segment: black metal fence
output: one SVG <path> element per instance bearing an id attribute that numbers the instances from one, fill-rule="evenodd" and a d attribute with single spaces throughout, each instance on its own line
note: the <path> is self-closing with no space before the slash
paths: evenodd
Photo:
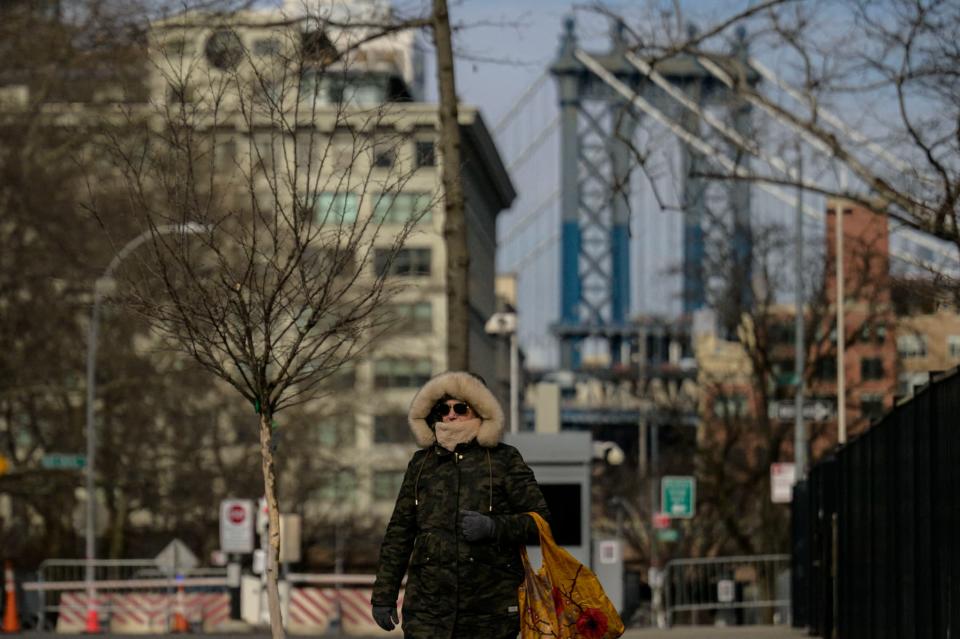
<path id="1" fill-rule="evenodd" d="M 912 399 L 901 404 L 863 434 L 813 466 L 806 481 L 796 485 L 793 502 L 792 605 L 794 626 L 809 628 L 810 634 L 827 639 L 926 639 L 960 637 L 960 373 L 955 372 L 928 385 Z"/>

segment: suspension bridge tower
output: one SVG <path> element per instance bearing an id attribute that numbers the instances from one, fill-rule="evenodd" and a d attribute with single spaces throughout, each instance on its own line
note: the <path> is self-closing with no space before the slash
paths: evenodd
<path id="1" fill-rule="evenodd" d="M 590 55 L 579 48 L 573 17 L 566 19 L 557 57 L 550 69 L 558 87 L 561 143 L 561 314 L 553 329 L 560 343 L 561 368 L 580 369 L 585 342 L 605 342 L 611 367 L 625 364 L 639 332 L 630 317 L 630 224 L 631 178 L 641 152 L 635 142 L 637 126 L 644 112 L 656 111 L 700 139 L 703 109 L 722 103 L 734 128 L 744 136 L 749 135 L 750 115 L 748 104 L 734 102 L 733 93 L 693 57 L 682 53 L 658 62 L 654 69 L 630 53 L 624 39 L 623 23 L 613 22 L 608 52 Z M 692 145 L 681 142 L 683 227 L 682 296 L 685 315 L 704 307 L 707 301 L 705 230 L 707 179 L 712 160 Z M 726 257 L 733 270 L 727 281 L 737 283 L 724 297 L 735 300 L 739 309 L 749 304 L 751 247 L 749 182 L 735 180 L 726 187 L 732 232 L 728 251 L 716 258 Z M 747 53 L 742 32 L 726 64 L 743 71 Z M 738 164 L 747 160 L 731 145 L 726 152 Z M 746 72 L 746 82 L 756 83 L 756 73 Z"/>

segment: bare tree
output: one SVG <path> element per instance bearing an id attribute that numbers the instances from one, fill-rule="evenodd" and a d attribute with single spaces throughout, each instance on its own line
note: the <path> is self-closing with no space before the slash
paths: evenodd
<path id="1" fill-rule="evenodd" d="M 800 178 L 778 158 L 800 140 L 813 156 L 803 187 L 811 192 L 847 199 L 886 215 L 903 225 L 947 241 L 960 251 L 960 162 L 960 95 L 957 90 L 958 53 L 954 35 L 960 27 L 960 12 L 955 3 L 938 0 L 897 0 L 880 4 L 862 0 L 840 2 L 768 0 L 743 9 L 714 9 L 712 13 L 683 15 L 677 7 L 662 12 L 660 2 L 633 16 L 598 2 L 593 8 L 612 18 L 625 21 L 631 52 L 643 61 L 641 70 L 650 78 L 668 59 L 691 59 L 763 121 L 738 141 L 715 130 L 708 138 L 733 145 L 737 153 L 754 159 L 751 164 L 710 162 L 702 168 L 702 177 L 759 183 L 767 187 L 797 186 Z M 730 49 L 738 47 L 750 53 L 738 61 Z M 849 184 L 839 173 L 850 174 Z M 704 28 L 690 28 L 695 21 Z"/>
<path id="2" fill-rule="evenodd" d="M 448 367 L 452 370 L 463 370 L 469 366 L 469 257 L 467 242 L 464 193 L 461 175 L 461 140 L 458 115 L 458 99 L 455 86 L 454 59 L 449 13 L 446 0 L 433 0 L 433 32 L 437 57 L 437 76 L 439 93 L 440 133 L 442 144 L 442 173 L 445 206 L 444 237 L 447 247 L 446 279 L 447 283 L 447 341 Z"/>
<path id="3" fill-rule="evenodd" d="M 753 278 L 750 306 L 739 306 L 741 321 L 736 339 L 714 340 L 699 344 L 702 428 L 698 437 L 696 468 L 700 511 L 691 524 L 685 550 L 695 556 L 781 552 L 788 546 L 788 509 L 770 501 L 770 465 L 793 459 L 793 421 L 784 421 L 769 413 L 771 403 L 793 400 L 799 378 L 812 396 L 836 396 L 835 380 L 836 334 L 833 330 L 832 257 L 814 249 L 807 257 L 802 284 L 809 293 L 803 312 L 804 331 L 803 370 L 794 371 L 794 307 L 781 301 L 797 282 L 789 261 L 783 257 L 790 252 L 793 238 L 780 226 L 770 225 L 754 228 Z M 892 349 L 894 322 L 889 280 L 883 275 L 888 269 L 886 251 L 875 243 L 879 238 L 869 237 L 848 243 L 848 313 L 844 350 L 863 347 L 889 353 Z M 807 421 L 808 437 L 815 457 L 835 444 L 835 427 L 829 420 Z M 847 397 L 840 398 L 857 417 L 852 426 L 854 433 L 866 429 L 871 418 L 849 401 L 859 395 L 861 381 L 850 385 Z M 717 297 L 730 287 L 719 280 L 710 290 L 709 303 L 717 308 L 730 300 Z M 708 253 L 725 261 L 734 259 L 727 250 Z M 884 386 L 883 396 L 892 396 L 892 378 L 888 375 Z M 711 272 L 728 273 L 733 271 L 710 262 Z"/>
<path id="4" fill-rule="evenodd" d="M 397 289 L 389 278 L 399 252 L 435 199 L 432 192 L 404 208 L 395 205 L 413 174 L 407 135 L 396 131 L 397 106 L 381 94 L 371 98 L 351 82 L 356 41 L 365 35 L 343 29 L 337 36 L 322 16 L 310 16 L 286 25 L 267 24 L 263 34 L 274 43 L 262 54 L 244 49 L 229 16 L 213 26 L 207 17 L 186 15 L 154 28 L 151 41 L 156 83 L 152 110 L 128 110 L 120 122 L 104 122 L 104 146 L 114 165 L 114 185 L 125 192 L 129 208 L 152 234 L 148 249 L 126 272 L 126 299 L 153 327 L 161 339 L 193 357 L 199 365 L 248 400 L 257 414 L 264 489 L 269 507 L 268 596 L 274 637 L 283 637 L 276 578 L 280 543 L 275 454 L 277 413 L 306 401 L 348 361 L 364 351 L 384 328 L 383 302 Z M 207 66 L 184 52 L 183 42 L 198 26 L 190 20 L 199 19 L 214 32 L 206 47 Z M 98 192 L 91 192 L 91 208 L 96 211 Z"/>

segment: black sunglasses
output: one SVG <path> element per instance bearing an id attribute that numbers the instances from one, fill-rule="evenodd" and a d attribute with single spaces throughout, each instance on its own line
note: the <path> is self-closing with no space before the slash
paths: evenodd
<path id="1" fill-rule="evenodd" d="M 437 403 L 433 409 L 433 413 L 439 418 L 446 416 L 449 412 L 450 407 L 458 415 L 466 415 L 469 409 L 469 405 L 463 402 L 457 402 L 451 406 L 445 403 Z"/>

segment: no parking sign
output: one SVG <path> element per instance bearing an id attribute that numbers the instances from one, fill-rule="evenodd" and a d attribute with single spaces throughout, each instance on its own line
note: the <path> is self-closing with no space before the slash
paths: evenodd
<path id="1" fill-rule="evenodd" d="M 220 516 L 220 550 L 227 553 L 251 553 L 254 548 L 254 503 L 250 500 L 229 499 L 221 501 Z"/>

